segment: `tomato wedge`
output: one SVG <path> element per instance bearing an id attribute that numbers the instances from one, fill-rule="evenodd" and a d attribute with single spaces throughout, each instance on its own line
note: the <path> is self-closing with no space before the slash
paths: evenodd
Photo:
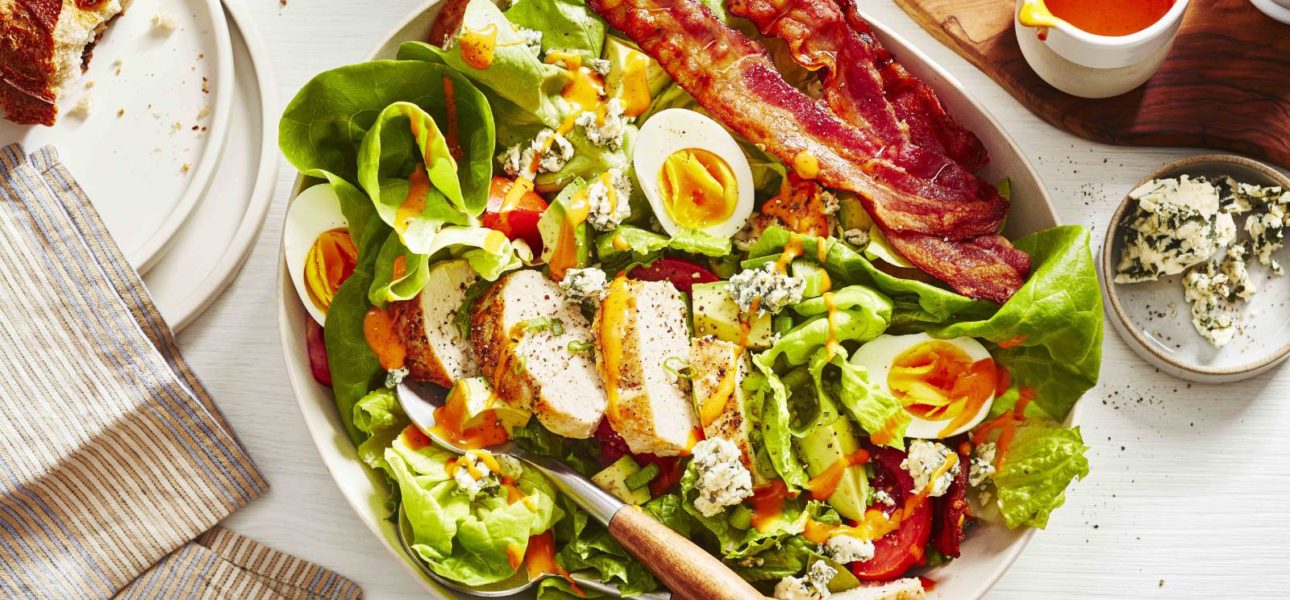
<path id="1" fill-rule="evenodd" d="M 311 371 L 315 380 L 324 385 L 331 386 L 332 381 L 324 338 L 324 328 L 311 318 L 307 322 L 306 342 Z"/>
<path id="2" fill-rule="evenodd" d="M 535 255 L 540 254 L 542 247 L 541 237 L 538 228 L 538 222 L 542 214 L 548 208 L 548 203 L 537 193 L 529 191 L 519 196 L 518 200 L 507 206 L 506 201 L 508 193 L 515 182 L 503 176 L 494 176 L 491 183 L 488 201 L 482 221 L 484 226 L 502 232 L 511 240 L 522 239 L 529 245 Z"/>
<path id="3" fill-rule="evenodd" d="M 629 271 L 628 276 L 634 279 L 646 281 L 669 281 L 679 290 L 686 293 L 690 293 L 694 284 L 715 282 L 720 279 L 709 270 L 688 260 L 672 258 L 660 258 L 647 266 L 639 266 Z"/>
<path id="4" fill-rule="evenodd" d="M 921 502 L 900 524 L 896 530 L 874 541 L 875 551 L 874 557 L 868 561 L 853 563 L 851 567 L 853 574 L 859 579 L 866 581 L 890 581 L 901 577 L 911 568 L 923 562 L 925 548 L 931 533 L 932 519 L 932 510 L 929 502 Z M 873 458 L 871 464 L 875 464 L 875 475 L 871 483 L 878 489 L 887 492 L 901 507 L 910 495 L 914 481 L 900 465 L 906 456 L 905 452 L 885 447 L 873 448 Z"/>

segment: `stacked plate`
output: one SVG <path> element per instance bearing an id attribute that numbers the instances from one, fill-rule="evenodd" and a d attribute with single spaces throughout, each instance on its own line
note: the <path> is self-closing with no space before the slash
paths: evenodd
<path id="1" fill-rule="evenodd" d="M 277 167 L 274 130 L 276 102 L 269 64 L 236 1 L 222 7 L 219 0 L 135 0 L 125 15 L 115 21 L 97 45 L 88 72 L 63 99 L 58 123 L 54 127 L 20 126 L 0 120 L 0 145 L 20 142 L 28 152 L 52 144 L 81 184 L 129 260 L 143 274 L 163 315 L 176 331 L 191 322 L 230 282 L 246 259 L 266 215 Z"/>

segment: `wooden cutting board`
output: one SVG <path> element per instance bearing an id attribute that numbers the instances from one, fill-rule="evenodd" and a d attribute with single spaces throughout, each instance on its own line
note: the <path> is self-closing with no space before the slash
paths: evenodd
<path id="1" fill-rule="evenodd" d="M 896 0 L 897 4 L 931 34 L 991 76 L 1025 106 L 1051 124 L 1083 138 L 1117 145 L 1188 146 L 1220 149 L 1243 154 L 1290 168 L 1290 25 L 1281 24 L 1260 13 L 1246 0 L 1192 0 L 1173 48 L 1162 68 L 1143 86 L 1119 97 L 1097 100 L 1082 99 L 1061 92 L 1043 82 L 1022 57 L 1013 29 L 1013 0 Z"/>

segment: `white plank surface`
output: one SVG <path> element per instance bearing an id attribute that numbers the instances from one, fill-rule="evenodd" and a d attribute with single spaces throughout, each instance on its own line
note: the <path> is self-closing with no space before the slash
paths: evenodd
<path id="1" fill-rule="evenodd" d="M 1215 598 L 1290 594 L 1290 511 L 1285 498 L 1290 492 L 1290 370 L 1281 370 L 1244 383 L 1219 386 L 1189 386 L 1159 373 L 1133 355 L 1108 327 L 1101 386 L 1088 396 L 1083 429 L 1091 448 L 1092 477 L 1073 489 L 1066 504 L 989 596 L 1000 599 L 1031 599 L 1043 594 L 1063 598 Z M 180 343 L 274 487 L 269 494 L 227 521 L 230 528 L 333 569 L 359 582 L 373 600 L 425 596 L 349 511 L 310 444 L 287 382 L 279 349 L 273 290 L 277 244 L 292 173 L 282 168 L 276 204 L 244 273 L 211 310 L 181 335 Z M 999 118 L 1031 158 L 1051 191 L 1063 222 L 1090 225 L 1099 239 L 1116 202 L 1138 178 L 1161 163 L 1198 150 L 1129 149 L 1092 144 L 1053 129 L 1030 114 L 989 79 L 924 33 L 893 4 L 877 1 L 864 6 L 949 69 Z M 357 61 L 422 0 L 291 0 L 285 7 L 271 0 L 228 0 L 247 3 L 272 58 L 284 103 L 314 72 Z"/>

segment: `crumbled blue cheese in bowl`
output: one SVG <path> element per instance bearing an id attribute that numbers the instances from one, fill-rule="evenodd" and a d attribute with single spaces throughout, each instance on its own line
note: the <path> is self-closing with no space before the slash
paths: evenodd
<path id="1" fill-rule="evenodd" d="M 1193 179 L 1185 175 L 1179 178 L 1151 180 L 1130 192 L 1129 197 L 1137 202 L 1137 208 L 1125 218 L 1124 245 L 1115 277 L 1117 284 L 1156 280 L 1165 275 L 1176 275 L 1197 264 L 1204 262 L 1236 238 L 1236 228 L 1231 214 L 1220 211 L 1219 189 L 1204 179 Z"/>
<path id="2" fill-rule="evenodd" d="M 1241 329 L 1245 303 L 1253 297 L 1258 287 L 1247 266 L 1254 259 L 1268 268 L 1269 277 L 1281 276 L 1284 270 L 1273 255 L 1283 247 L 1290 193 L 1278 186 L 1262 186 L 1239 182 L 1230 177 L 1206 178 L 1185 176 L 1152 180 L 1134 189 L 1128 196 L 1138 204 L 1121 222 L 1123 245 L 1114 279 L 1117 284 L 1160 280 L 1163 276 L 1180 275 L 1194 330 L 1212 346 L 1219 349 L 1230 343 Z M 1239 227 L 1236 217 L 1245 220 Z"/>
<path id="3" fill-rule="evenodd" d="M 805 281 L 798 277 L 788 275 L 780 271 L 775 263 L 769 262 L 759 267 L 746 269 L 732 276 L 727 283 L 727 291 L 743 313 L 752 313 L 755 304 L 758 312 L 777 313 L 786 307 L 801 302 L 805 289 Z"/>
<path id="4" fill-rule="evenodd" d="M 939 497 L 945 494 L 962 467 L 959 463 L 957 454 L 947 446 L 938 442 L 916 439 L 910 443 L 906 457 L 900 465 L 909 473 L 914 482 L 914 488 L 909 493 L 917 494 L 926 492 L 929 497 Z M 953 462 L 949 468 L 945 468 L 945 464 Z"/>

